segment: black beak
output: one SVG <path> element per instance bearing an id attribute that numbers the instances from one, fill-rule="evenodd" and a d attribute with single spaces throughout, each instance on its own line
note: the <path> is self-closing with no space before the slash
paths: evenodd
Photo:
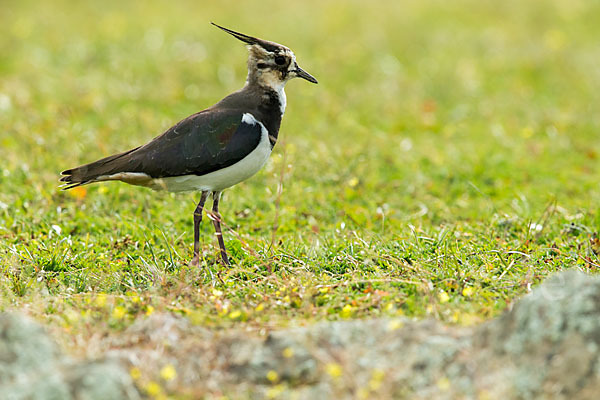
<path id="1" fill-rule="evenodd" d="M 303 70 L 303 69 L 296 65 L 296 69 L 294 71 L 298 77 L 302 78 L 312 83 L 317 84 L 318 84 L 318 82 L 316 78 L 315 78 L 307 72 Z"/>

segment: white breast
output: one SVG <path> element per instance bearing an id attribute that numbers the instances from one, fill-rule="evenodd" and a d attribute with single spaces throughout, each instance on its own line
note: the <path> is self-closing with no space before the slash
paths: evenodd
<path id="1" fill-rule="evenodd" d="M 175 192 L 188 191 L 220 191 L 243 181 L 249 178 L 258 172 L 264 165 L 268 159 L 271 153 L 271 146 L 268 137 L 268 132 L 264 125 L 257 120 L 252 114 L 244 113 L 242 119 L 244 123 L 253 125 L 258 124 L 261 129 L 261 138 L 257 147 L 244 158 L 231 166 L 201 176 L 191 175 L 154 179 L 147 186 L 157 190 L 166 190 Z"/>

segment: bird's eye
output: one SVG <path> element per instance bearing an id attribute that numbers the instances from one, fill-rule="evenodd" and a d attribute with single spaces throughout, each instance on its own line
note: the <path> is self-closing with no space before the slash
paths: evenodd
<path id="1" fill-rule="evenodd" d="M 279 55 L 275 57 L 275 62 L 277 65 L 281 65 L 285 64 L 286 61 L 284 56 Z"/>

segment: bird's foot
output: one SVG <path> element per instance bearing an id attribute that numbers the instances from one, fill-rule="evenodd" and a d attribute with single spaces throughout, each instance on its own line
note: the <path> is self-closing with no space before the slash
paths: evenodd
<path id="1" fill-rule="evenodd" d="M 225 266 L 231 266 L 231 263 L 226 253 L 221 253 L 221 255 L 222 261 Z"/>
<path id="2" fill-rule="evenodd" d="M 197 254 L 196 253 L 190 262 L 189 265 L 193 267 L 198 267 L 199 265 L 199 255 Z"/>

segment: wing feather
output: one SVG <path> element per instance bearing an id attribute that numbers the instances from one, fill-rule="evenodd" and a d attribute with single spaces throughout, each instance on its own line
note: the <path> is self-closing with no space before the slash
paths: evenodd
<path id="1" fill-rule="evenodd" d="M 160 178 L 187 175 L 203 175 L 232 165 L 244 158 L 259 145 L 262 133 L 260 124 L 243 121 L 243 113 L 239 110 L 229 110 L 209 109 L 184 119 L 161 135 L 144 145 L 126 152 L 107 157 L 92 163 L 64 171 L 61 179 L 67 188 L 93 182 L 99 177 L 129 172 L 146 174 L 153 178 Z"/>

